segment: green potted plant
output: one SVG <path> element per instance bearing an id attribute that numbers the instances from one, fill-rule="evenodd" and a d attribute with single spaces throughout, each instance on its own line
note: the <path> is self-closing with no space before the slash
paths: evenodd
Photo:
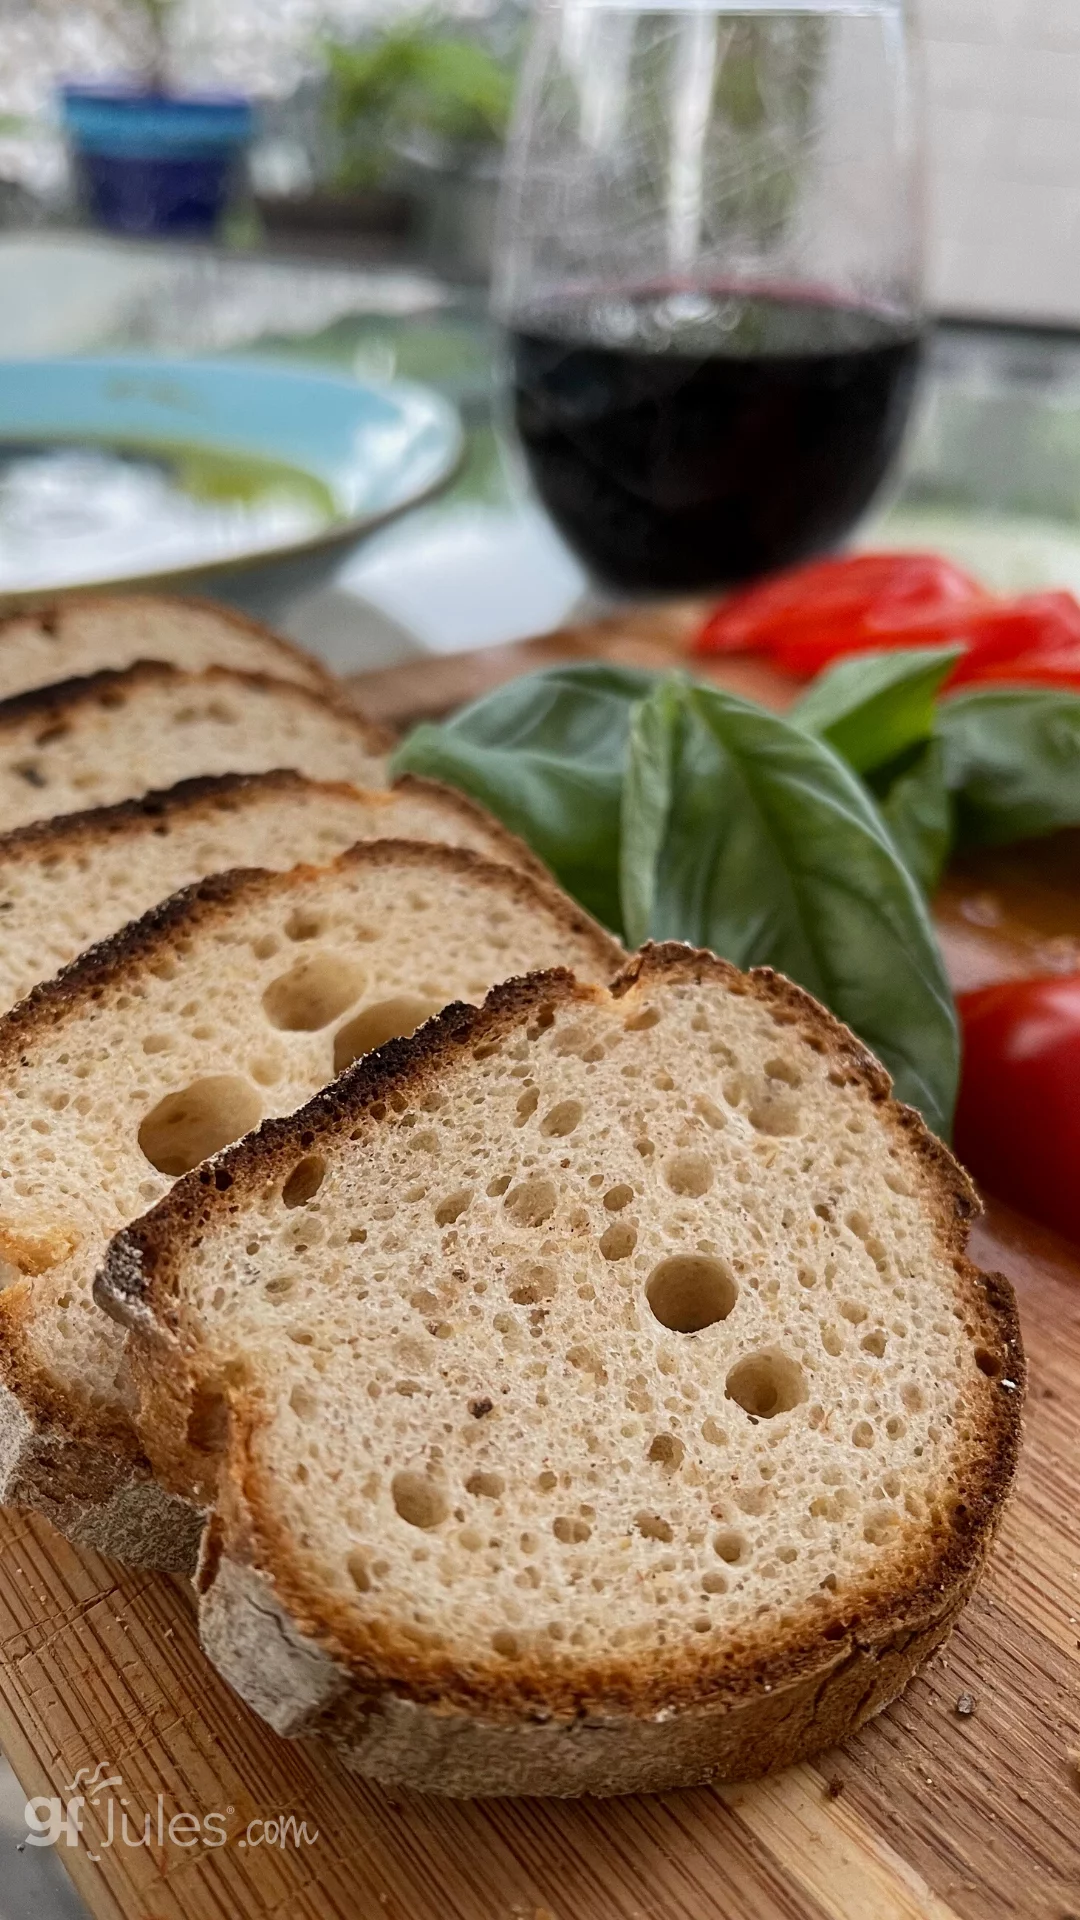
<path id="1" fill-rule="evenodd" d="M 226 205 L 240 158 L 253 136 L 252 104 L 240 94 L 183 91 L 169 86 L 169 20 L 175 0 L 125 0 L 133 22 L 138 26 L 145 50 L 139 71 L 110 82 L 68 82 L 60 87 L 61 110 L 80 194 L 93 220 L 112 230 L 133 234 L 211 236 Z"/>
<path id="2" fill-rule="evenodd" d="M 417 225 L 426 250 L 462 272 L 485 272 L 499 159 L 512 98 L 512 66 L 479 38 L 425 13 L 352 42 L 326 41 L 318 189 L 291 202 L 259 200 L 260 208 L 271 232 L 314 230 L 389 232 Z"/>

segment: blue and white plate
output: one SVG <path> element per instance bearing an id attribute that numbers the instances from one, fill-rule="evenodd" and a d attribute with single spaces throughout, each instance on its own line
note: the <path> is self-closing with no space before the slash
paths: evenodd
<path id="1" fill-rule="evenodd" d="M 269 611 L 284 598 L 318 585 L 363 536 L 432 494 L 451 477 L 461 457 L 463 435 L 456 411 L 435 392 L 403 382 L 374 385 L 264 364 L 115 358 L 0 361 L 0 608 L 43 594 L 136 586 L 204 588 L 258 611 Z"/>

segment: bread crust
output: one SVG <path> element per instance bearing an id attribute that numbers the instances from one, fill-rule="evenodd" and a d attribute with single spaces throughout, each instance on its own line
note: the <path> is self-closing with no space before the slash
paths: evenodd
<path id="1" fill-rule="evenodd" d="M 343 782 L 318 782 L 289 769 L 261 773 L 197 776 L 129 800 L 31 822 L 0 836 L 0 866 L 86 845 L 101 845 L 140 835 L 156 824 L 192 817 L 215 818 L 223 801 L 267 796 L 317 800 L 361 798 L 370 805 L 386 805 L 396 793 L 434 803 L 485 834 L 492 843 L 492 857 L 503 857 L 506 863 L 550 884 L 550 873 L 525 844 L 471 798 L 442 783 L 411 775 L 400 776 L 387 789 L 365 790 Z"/>
<path id="2" fill-rule="evenodd" d="M 215 1489 L 216 1521 L 202 1579 L 203 1637 L 231 1681 L 256 1702 L 268 1698 L 266 1672 L 287 1621 L 289 1642 L 307 1661 L 303 1702 L 295 1717 L 286 1682 L 276 1725 L 328 1733 L 365 1770 L 388 1782 L 451 1792 L 617 1792 L 743 1777 L 803 1757 L 841 1738 L 893 1697 L 947 1631 L 980 1573 L 1013 1478 L 1019 1445 L 1024 1364 L 1015 1300 L 1005 1279 L 980 1273 L 966 1255 L 967 1228 L 979 1205 L 969 1179 L 915 1113 L 891 1100 L 889 1077 L 855 1037 L 803 991 L 766 969 L 746 975 L 708 954 L 669 944 L 644 950 L 613 984 L 613 996 L 678 980 L 714 981 L 761 1000 L 781 1023 L 799 1027 L 847 1081 L 859 1081 L 918 1167 L 943 1255 L 956 1274 L 957 1308 L 984 1357 L 988 1385 L 982 1425 L 954 1466 L 958 1497 L 949 1523 L 882 1561 L 862 1592 L 838 1594 L 831 1608 L 808 1606 L 780 1632 L 769 1619 L 725 1645 L 644 1657 L 614 1652 L 567 1670 L 531 1653 L 461 1666 L 443 1649 L 431 1648 L 323 1592 L 275 1514 L 272 1480 L 259 1448 L 264 1414 L 242 1382 L 229 1387 L 228 1438 Z M 182 1404 L 200 1385 L 198 1353 L 185 1353 L 179 1298 L 185 1248 L 223 1212 L 235 1211 L 289 1170 L 298 1156 L 345 1131 L 362 1143 L 391 1103 L 414 1103 L 466 1047 L 486 1043 L 557 1005 L 606 997 L 557 971 L 509 983 L 492 991 L 481 1010 L 454 1005 L 407 1041 L 394 1042 L 358 1064 L 291 1118 L 274 1121 L 183 1181 L 153 1211 L 114 1240 L 96 1289 L 98 1301 L 132 1331 L 133 1365 L 168 1375 Z"/>
<path id="3" fill-rule="evenodd" d="M 406 840 L 362 841 L 323 868 L 297 867 L 283 873 L 241 868 L 194 883 L 87 951 L 0 1019 L 0 1073 L 22 1059 L 49 1033 L 131 979 L 132 973 L 172 950 L 178 940 L 231 917 L 247 903 L 289 894 L 300 881 L 338 871 L 414 870 L 417 874 L 448 873 L 464 876 L 478 892 L 488 888 L 530 910 L 539 907 L 578 942 L 593 946 L 598 977 L 606 977 L 621 958 L 621 948 L 549 879 L 486 859 L 468 849 Z M 149 1482 L 150 1466 L 124 1409 L 89 1402 L 58 1386 L 36 1357 L 30 1335 L 36 1307 L 33 1273 L 26 1271 L 0 1293 L 0 1488 L 7 1502 L 36 1506 L 73 1539 L 101 1545 L 100 1507 L 131 1481 Z M 190 1568 L 194 1536 L 189 1536 L 180 1565 Z"/>
<path id="4" fill-rule="evenodd" d="M 77 592 L 41 600 L 29 595 L 20 608 L 0 618 L 0 648 L 13 642 L 12 630 L 32 619 L 47 633 L 53 634 L 61 648 L 65 645 L 56 630 L 69 615 L 87 611 L 107 614 L 114 607 L 144 610 L 151 613 L 161 608 L 177 614 L 193 612 L 211 616 L 222 624 L 257 639 L 279 657 L 282 667 L 281 679 L 332 695 L 339 685 L 334 675 L 313 655 L 249 615 L 206 596 L 171 594 L 101 594 L 90 592 Z"/>
<path id="5" fill-rule="evenodd" d="M 87 675 L 76 676 L 13 695 L 0 702 L 0 738 L 33 720 L 54 724 L 83 707 L 119 705 L 124 695 L 143 686 L 219 686 L 256 691 L 286 691 L 295 700 L 321 710 L 329 709 L 355 727 L 365 751 L 373 756 L 390 752 L 395 740 L 387 730 L 366 718 L 332 683 L 325 693 L 269 674 L 240 672 L 224 667 L 213 667 L 191 674 L 164 662 L 144 659 L 125 669 L 103 669 Z"/>

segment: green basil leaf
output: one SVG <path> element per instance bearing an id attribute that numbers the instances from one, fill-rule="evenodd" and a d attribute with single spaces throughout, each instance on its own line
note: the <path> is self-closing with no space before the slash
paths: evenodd
<path id="1" fill-rule="evenodd" d="M 718 690 L 690 687 L 684 693 L 686 720 L 678 742 L 668 833 L 657 868 L 653 934 L 711 948 L 741 966 L 772 965 L 818 996 L 878 1054 L 893 1075 L 899 1097 L 920 1108 L 935 1131 L 947 1135 L 955 1102 L 959 1055 L 955 1008 L 923 896 L 904 864 L 867 789 L 832 749 L 790 722 Z"/>
<path id="2" fill-rule="evenodd" d="M 859 774 L 885 765 L 930 736 L 934 727 L 937 695 L 964 648 L 957 646 L 940 646 L 860 655 L 842 661 L 821 675 L 787 717 L 808 731 L 826 739 Z"/>
<path id="3" fill-rule="evenodd" d="M 938 724 L 944 748 L 946 781 L 955 798 L 958 834 L 962 845 L 994 845 L 1042 835 L 1080 823 L 1080 695 L 1055 689 L 978 691 L 951 697 L 940 704 Z"/>
<path id="4" fill-rule="evenodd" d="M 936 891 L 951 850 L 954 829 L 953 804 L 946 784 L 944 745 L 940 738 L 933 738 L 919 752 L 917 759 L 891 783 L 879 805 L 899 853 L 927 896 Z"/>
<path id="5" fill-rule="evenodd" d="M 524 677 L 471 705 L 443 725 L 420 725 L 405 739 L 393 757 L 391 768 L 447 782 L 473 796 L 527 842 L 573 896 L 614 932 L 622 933 L 618 855 L 623 777 L 633 708 L 651 691 L 654 675 L 589 663 Z"/>
<path id="6" fill-rule="evenodd" d="M 678 736 L 685 702 L 684 683 L 673 678 L 659 682 L 647 699 L 633 709 L 621 806 L 620 885 L 623 924 L 629 944 L 636 948 L 649 938 L 653 920 L 657 879 L 657 865 L 668 830 Z"/>

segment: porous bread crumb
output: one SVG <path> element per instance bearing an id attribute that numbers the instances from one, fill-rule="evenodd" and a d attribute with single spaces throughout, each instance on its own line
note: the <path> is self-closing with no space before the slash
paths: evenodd
<path id="1" fill-rule="evenodd" d="M 107 669 L 122 670 L 140 660 L 165 661 L 194 673 L 215 665 L 246 673 L 264 673 L 322 692 L 334 683 L 317 660 L 247 617 L 218 603 L 187 598 L 133 594 L 129 595 L 72 595 L 50 605 L 14 614 L 0 622 L 0 701 L 28 689 Z"/>
<path id="2" fill-rule="evenodd" d="M 143 800 L 41 823 L 0 839 L 0 1013 L 85 950 L 172 893 L 208 874 L 239 867 L 286 869 L 295 864 L 328 862 L 361 839 L 411 838 L 467 847 L 488 857 L 531 869 L 525 848 L 463 797 L 430 783 L 408 779 L 384 793 L 312 781 L 288 772 L 190 782 Z"/>
<path id="3" fill-rule="evenodd" d="M 383 840 L 358 847 L 327 868 L 224 876 L 172 901 L 91 954 L 0 1022 L 0 1050 L 6 1097 L 0 1109 L 0 1253 L 24 1278 L 0 1296 L 8 1379 L 18 1387 L 21 1369 L 41 1369 L 51 1388 L 69 1396 L 72 1421 L 86 1402 L 117 1415 L 115 1371 L 122 1338 L 90 1298 L 94 1273 L 110 1234 L 167 1192 L 173 1178 L 267 1116 L 291 1112 L 373 1040 L 408 1031 L 453 999 L 480 999 L 501 976 L 569 958 L 586 974 L 611 974 L 621 950 L 554 888 L 455 848 Z M 297 1220 L 305 1217 L 302 1180 L 289 1189 Z"/>
<path id="4" fill-rule="evenodd" d="M 228 1200 L 183 1198 L 133 1232 L 132 1245 L 152 1247 L 151 1311 L 165 1318 L 193 1388 L 219 1403 L 215 1441 L 185 1469 L 231 1516 L 236 1550 L 267 1572 L 281 1601 L 344 1660 L 411 1688 L 419 1672 L 458 1702 L 576 1700 L 623 1670 L 639 1712 L 694 1669 L 720 1671 L 766 1632 L 776 1644 L 829 1633 L 832 1623 L 891 1595 L 896 1608 L 965 1527 L 1013 1410 L 999 1411 L 1009 1344 L 956 1252 L 956 1195 L 971 1205 L 958 1169 L 942 1180 L 917 1125 L 785 1002 L 708 975 L 643 980 L 622 998 L 563 999 L 437 1051 L 350 1125 L 347 1095 L 228 1160 Z M 289 1207 L 288 1181 L 307 1162 L 304 1204 Z M 150 1451 L 160 1439 L 150 1406 L 141 1428 Z M 306 1125 L 304 1155 L 288 1142 Z"/>
<path id="5" fill-rule="evenodd" d="M 292 769 L 316 778 L 349 780 L 373 788 L 387 784 L 382 738 L 359 713 L 292 683 L 214 668 L 191 675 L 154 662 L 20 697 L 0 705 L 0 833 L 32 821 L 121 801 L 193 776 Z"/>

